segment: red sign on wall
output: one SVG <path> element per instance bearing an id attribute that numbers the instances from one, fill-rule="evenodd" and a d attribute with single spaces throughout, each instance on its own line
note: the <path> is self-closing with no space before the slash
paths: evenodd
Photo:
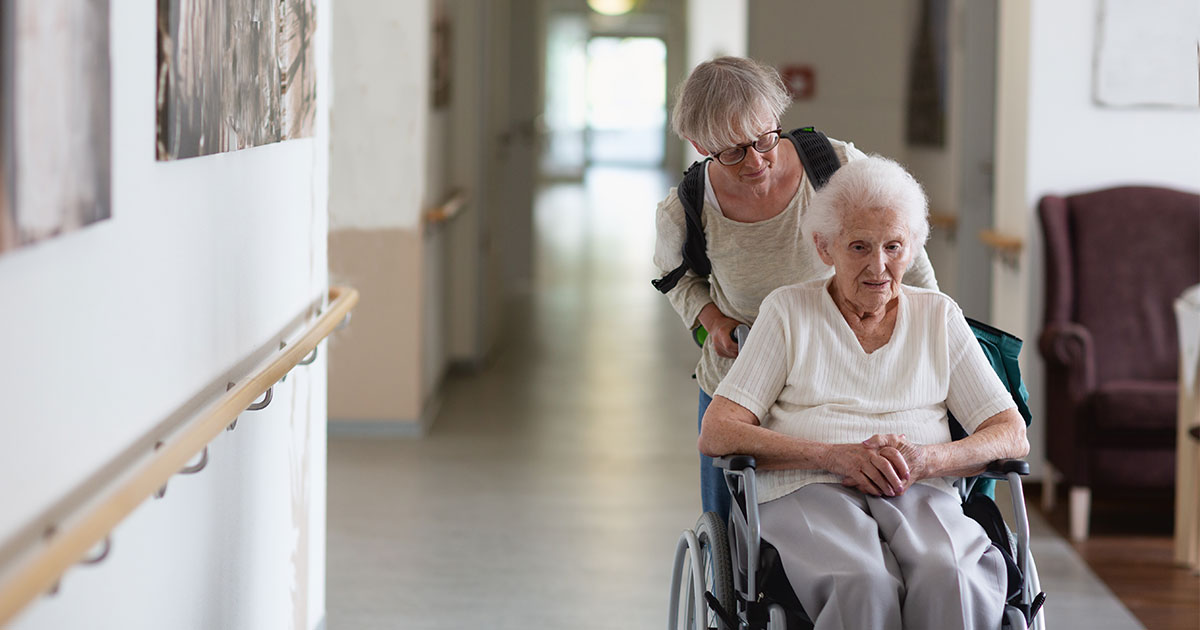
<path id="1" fill-rule="evenodd" d="M 815 96 L 816 85 L 815 72 L 812 66 L 806 64 L 786 65 L 781 72 L 781 76 L 785 85 L 794 100 L 808 100 Z"/>

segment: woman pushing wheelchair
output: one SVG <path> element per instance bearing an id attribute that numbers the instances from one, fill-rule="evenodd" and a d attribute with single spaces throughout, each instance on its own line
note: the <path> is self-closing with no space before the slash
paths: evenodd
<path id="1" fill-rule="evenodd" d="M 704 416 L 698 448 L 707 456 L 752 455 L 756 460 L 762 537 L 779 551 L 783 569 L 816 628 L 995 628 L 1001 620 L 1007 586 L 1004 560 L 977 523 L 965 515 L 951 478 L 977 474 L 992 460 L 1021 457 L 1029 452 L 1024 423 L 1009 393 L 990 366 L 956 303 L 940 292 L 901 285 L 901 278 L 928 235 L 927 202 L 921 187 L 898 163 L 871 156 L 843 166 L 815 196 L 802 223 L 803 231 L 824 264 L 834 267 L 832 277 L 777 289 L 763 301 L 751 334 Z M 952 443 L 947 413 L 953 413 L 969 436 Z"/>
<path id="2" fill-rule="evenodd" d="M 700 243 L 693 242 L 684 202 L 688 178 L 659 204 L 656 216 L 657 239 L 653 261 L 664 278 L 655 282 L 690 330 L 702 325 L 708 332 L 695 373 L 700 390 L 698 418 L 702 416 L 739 350 L 729 335 L 739 323 L 753 325 L 763 298 L 776 288 L 829 275 L 807 240 L 801 237 L 800 222 L 827 170 L 865 156 L 853 144 L 829 139 L 808 127 L 784 134 L 780 122 L 791 101 L 775 69 L 740 57 L 720 57 L 698 65 L 679 87 L 672 115 L 673 130 L 709 158 L 694 168 L 698 177 L 694 204 Z M 721 473 L 704 456 L 700 465 L 703 508 L 727 520 L 730 504 Z M 934 273 L 922 246 L 918 244 L 904 283 L 937 289 Z M 691 268 L 682 252 L 691 245 L 705 261 L 702 269 Z M 801 151 L 804 141 L 817 141 L 819 150 Z"/>

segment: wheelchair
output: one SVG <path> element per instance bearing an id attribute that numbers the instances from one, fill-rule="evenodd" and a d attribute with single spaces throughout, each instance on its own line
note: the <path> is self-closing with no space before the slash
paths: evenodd
<path id="1" fill-rule="evenodd" d="M 810 630 L 814 625 L 796 597 L 774 546 L 761 539 L 754 457 L 744 455 L 733 455 L 714 459 L 714 465 L 722 469 L 732 499 L 728 525 L 712 512 L 702 514 L 694 528 L 683 531 L 674 554 L 668 623 L 669 630 Z M 1030 473 L 1027 461 L 1010 459 L 991 462 L 983 474 L 956 483 L 966 514 L 980 523 L 994 545 L 1000 548 L 1008 569 L 1008 589 L 1001 630 L 1045 629 L 1045 614 L 1041 607 L 1045 599 L 1029 544 L 1029 525 L 1020 477 Z M 1024 389 L 1014 362 L 1021 340 L 968 318 L 970 326 L 999 373 L 1005 369 L 995 352 L 1002 343 L 1011 354 L 1010 374 L 999 374 L 1028 420 Z M 1009 529 L 991 497 L 994 481 L 1007 481 L 1012 499 L 1015 534 Z M 952 432 L 957 439 L 965 435 L 951 415 Z M 740 346 L 749 330 L 743 325 L 735 334 Z"/>

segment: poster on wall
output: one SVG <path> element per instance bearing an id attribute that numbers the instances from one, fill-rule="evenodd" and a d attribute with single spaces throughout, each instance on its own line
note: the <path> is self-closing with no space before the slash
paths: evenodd
<path id="1" fill-rule="evenodd" d="M 158 49 L 156 154 L 159 160 L 171 160 L 237 150 L 312 135 L 315 115 L 314 0 L 158 0 Z"/>
<path id="2" fill-rule="evenodd" d="M 1097 7 L 1097 19 L 1093 68 L 1093 100 L 1097 105 L 1109 107 L 1167 107 L 1194 108 L 1200 106 L 1200 3 L 1195 0 L 1158 0 L 1151 2 L 1136 0 L 1103 0 Z"/>
<path id="3" fill-rule="evenodd" d="M 0 253 L 65 233 L 110 217 L 110 117 L 109 0 L 7 0 L 0 4 Z"/>

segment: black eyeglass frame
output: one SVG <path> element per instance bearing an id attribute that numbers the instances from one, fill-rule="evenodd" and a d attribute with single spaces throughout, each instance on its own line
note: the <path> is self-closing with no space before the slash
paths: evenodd
<path id="1" fill-rule="evenodd" d="M 738 164 L 746 158 L 748 148 L 752 147 L 761 154 L 765 154 L 775 148 L 778 144 L 782 136 L 782 128 L 778 128 L 760 134 L 756 139 L 750 142 L 742 144 L 717 152 L 714 156 L 717 161 L 723 165 L 728 166 L 733 166 Z M 771 134 L 775 135 L 774 141 L 767 148 L 759 148 L 759 142 Z M 727 161 L 721 157 L 732 151 L 740 151 L 740 154 L 735 160 Z"/>

